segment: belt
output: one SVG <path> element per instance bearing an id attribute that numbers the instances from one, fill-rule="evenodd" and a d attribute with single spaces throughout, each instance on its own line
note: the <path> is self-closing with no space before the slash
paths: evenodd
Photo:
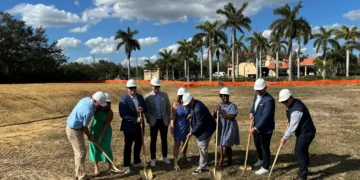
<path id="1" fill-rule="evenodd" d="M 73 128 L 66 126 L 69 128 L 76 131 L 80 131 L 81 129 L 82 128 L 78 129 Z"/>

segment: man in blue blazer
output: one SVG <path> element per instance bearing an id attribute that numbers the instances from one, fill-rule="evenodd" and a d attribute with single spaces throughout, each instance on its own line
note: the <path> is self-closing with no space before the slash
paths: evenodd
<path id="1" fill-rule="evenodd" d="M 254 122 L 253 127 L 250 131 L 251 134 L 254 135 L 254 141 L 257 151 L 258 155 L 258 159 L 254 166 L 257 167 L 262 166 L 259 170 L 254 173 L 260 175 L 265 174 L 269 172 L 270 156 L 270 144 L 273 131 L 275 127 L 274 114 L 275 116 L 275 101 L 273 97 L 266 91 L 267 88 L 265 80 L 260 78 L 255 81 L 254 90 L 257 92 L 254 97 L 254 102 L 251 109 L 250 114 L 250 119 Z"/>
<path id="2" fill-rule="evenodd" d="M 123 119 L 121 124 L 120 131 L 123 131 L 124 135 L 124 140 L 125 144 L 124 151 L 124 160 L 125 174 L 129 174 L 130 172 L 131 151 L 132 145 L 135 141 L 134 147 L 134 151 L 133 155 L 134 159 L 134 167 L 143 167 L 145 162 L 141 162 L 140 155 L 141 150 L 142 146 L 142 140 L 140 123 L 142 123 L 143 127 L 145 126 L 143 116 L 140 117 L 140 113 L 146 113 L 147 107 L 145 102 L 143 96 L 137 93 L 137 85 L 135 80 L 129 79 L 126 85 L 127 89 L 127 93 L 120 99 L 118 108 L 119 108 L 120 117 Z"/>
<path id="3" fill-rule="evenodd" d="M 216 129 L 216 122 L 206 106 L 200 101 L 194 98 L 190 93 L 183 94 L 183 105 L 188 106 L 191 111 L 191 126 L 192 130 L 187 136 L 189 139 L 193 134 L 197 139 L 197 143 L 200 155 L 199 164 L 198 168 L 192 174 L 198 174 L 202 173 L 202 171 L 206 169 L 207 165 L 208 157 L 208 150 L 209 142 L 213 133 Z"/>

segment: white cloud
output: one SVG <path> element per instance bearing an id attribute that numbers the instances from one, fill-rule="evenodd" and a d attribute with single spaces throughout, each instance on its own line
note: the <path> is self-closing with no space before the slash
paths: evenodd
<path id="1" fill-rule="evenodd" d="M 68 32 L 75 33 L 82 33 L 87 32 L 88 29 L 90 25 L 85 25 L 85 26 L 73 28 L 68 31 Z"/>
<path id="2" fill-rule="evenodd" d="M 113 36 L 109 38 L 99 37 L 91 39 L 85 42 L 85 45 L 88 46 L 91 50 L 90 54 L 108 54 L 113 53 L 116 51 L 116 47 L 120 40 L 115 40 L 115 37 Z M 154 44 L 159 41 L 158 37 L 146 37 L 148 38 L 144 38 L 138 39 L 140 46 L 150 46 Z"/>
<path id="3" fill-rule="evenodd" d="M 130 60 L 130 65 L 133 67 L 137 65 L 140 66 L 144 66 L 145 62 L 145 60 L 150 60 L 151 62 L 155 62 L 157 60 L 157 56 L 155 55 L 151 56 L 150 58 L 145 56 L 137 58 L 135 57 L 131 57 Z M 125 67 L 127 67 L 128 62 L 126 58 L 120 63 Z"/>
<path id="4" fill-rule="evenodd" d="M 80 17 L 76 14 L 75 14 L 61 10 L 56 9 L 55 6 L 51 5 L 52 6 L 48 6 L 41 4 L 37 4 L 35 5 L 22 3 L 17 5 L 9 10 L 8 11 L 10 14 L 15 15 L 21 15 L 23 20 L 29 25 L 37 27 L 43 26 L 44 27 L 61 27 L 69 25 L 75 23 L 81 22 L 81 21 Z"/>
<path id="5" fill-rule="evenodd" d="M 158 42 L 159 42 L 159 38 L 157 37 L 149 37 L 145 38 L 142 38 L 138 39 L 139 42 L 141 46 L 150 46 Z"/>
<path id="6" fill-rule="evenodd" d="M 99 22 L 103 19 L 105 18 L 109 18 L 111 17 L 110 14 L 112 11 L 112 9 L 110 7 L 106 6 L 100 6 L 98 7 L 87 9 L 82 13 L 82 15 L 81 19 L 85 22 L 86 22 L 90 23 L 95 24 Z"/>
<path id="7" fill-rule="evenodd" d="M 75 60 L 75 62 L 81 63 L 88 64 L 94 63 L 94 58 L 91 56 L 87 57 L 82 57 Z M 108 61 L 108 58 L 95 58 L 95 63 L 99 62 L 99 60 L 103 60 Z"/>
<path id="8" fill-rule="evenodd" d="M 232 2 L 236 7 L 239 7 L 248 0 L 207 0 L 197 1 L 185 0 L 171 1 L 171 2 L 164 0 L 153 0 L 149 1 L 139 0 L 126 1 L 122 0 L 94 0 L 94 4 L 97 6 L 104 6 L 112 7 L 114 11 L 113 17 L 117 17 L 123 20 L 131 20 L 135 19 L 139 20 L 154 21 L 154 25 L 166 24 L 176 22 L 187 22 L 189 17 L 195 17 L 202 21 L 207 20 L 224 19 L 224 17 L 219 15 L 215 13 L 217 9 L 222 9 L 228 2 Z M 246 15 L 251 15 L 255 14 L 260 11 L 263 7 L 267 7 L 287 3 L 296 0 L 257 0 L 251 2 L 245 12 Z"/>
<path id="9" fill-rule="evenodd" d="M 353 10 L 345 14 L 343 14 L 343 17 L 348 19 L 351 20 L 360 20 L 360 9 L 356 10 Z"/>
<path id="10" fill-rule="evenodd" d="M 270 40 L 271 35 L 272 31 L 273 30 L 267 30 L 269 29 L 265 30 L 262 34 L 263 36 L 269 40 Z"/>
<path id="11" fill-rule="evenodd" d="M 75 0 L 74 3 L 77 7 L 78 6 L 80 5 L 78 0 Z"/>
<path id="12" fill-rule="evenodd" d="M 158 59 L 156 55 L 154 55 L 149 58 L 152 60 L 157 60 Z"/>
<path id="13" fill-rule="evenodd" d="M 166 48 L 161 48 L 159 51 L 159 52 L 163 50 L 164 49 L 166 49 L 168 51 L 173 50 L 173 53 L 176 54 L 178 49 L 180 46 L 180 45 L 176 43 L 177 44 L 173 44 L 169 46 Z"/>
<path id="14" fill-rule="evenodd" d="M 66 38 L 59 39 L 57 45 L 62 48 L 66 50 L 70 49 L 74 49 L 78 47 L 80 45 L 81 41 L 72 37 L 64 37 Z"/>
<path id="15" fill-rule="evenodd" d="M 332 25 L 325 25 L 323 26 L 326 30 L 335 29 L 340 29 L 342 25 L 338 23 L 336 23 Z M 315 34 L 320 32 L 320 28 L 321 26 L 316 26 L 312 28 L 312 34 Z"/>

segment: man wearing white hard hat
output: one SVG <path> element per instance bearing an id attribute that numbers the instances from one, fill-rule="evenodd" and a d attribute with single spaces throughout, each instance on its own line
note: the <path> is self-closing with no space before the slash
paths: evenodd
<path id="1" fill-rule="evenodd" d="M 273 97 L 265 90 L 267 90 L 266 81 L 260 78 L 255 81 L 254 88 L 256 92 L 253 101 L 254 102 L 251 108 L 250 115 L 250 120 L 254 121 L 253 127 L 250 131 L 251 134 L 254 135 L 254 141 L 256 148 L 258 156 L 258 160 L 254 165 L 254 167 L 260 167 L 260 169 L 254 173 L 260 176 L 269 172 L 270 156 L 271 155 L 270 150 L 270 144 L 274 128 L 275 128 L 275 122 L 274 118 L 275 112 L 275 101 Z"/>
<path id="2" fill-rule="evenodd" d="M 186 136 L 190 138 L 192 135 L 196 136 L 200 156 L 199 161 L 199 165 L 193 173 L 194 174 L 199 174 L 207 168 L 208 156 L 208 148 L 210 139 L 216 128 L 216 122 L 214 118 L 211 114 L 206 106 L 200 101 L 196 99 L 189 93 L 185 93 L 183 96 L 183 105 L 188 106 L 191 110 L 191 125 L 192 131 Z"/>
<path id="3" fill-rule="evenodd" d="M 137 84 L 135 80 L 131 79 L 126 82 L 127 93 L 121 98 L 118 105 L 120 116 L 122 120 L 121 124 L 120 131 L 123 131 L 124 135 L 124 155 L 123 153 L 124 160 L 125 174 L 131 174 L 130 168 L 131 156 L 132 145 L 134 144 L 134 153 L 133 151 L 134 162 L 133 167 L 144 167 L 145 163 L 141 161 L 140 156 L 142 145 L 142 139 L 141 132 L 142 130 L 140 124 L 141 122 L 143 126 L 143 131 L 145 125 L 143 119 L 142 113 L 146 113 L 147 107 L 144 99 L 142 95 L 137 92 Z"/>
<path id="4" fill-rule="evenodd" d="M 92 95 L 92 98 L 86 97 L 80 100 L 76 105 L 69 116 L 66 123 L 66 130 L 67 136 L 72 146 L 74 152 L 75 164 L 75 178 L 80 180 L 85 179 L 90 179 L 86 174 L 84 164 L 85 166 L 86 150 L 85 146 L 84 133 L 88 136 L 89 141 L 95 141 L 94 137 L 90 133 L 88 127 L 89 122 L 90 122 L 94 115 L 95 111 L 101 107 L 107 106 L 105 93 L 99 91 Z"/>
<path id="5" fill-rule="evenodd" d="M 168 150 L 167 138 L 168 132 L 168 128 L 170 121 L 171 117 L 171 105 L 167 93 L 160 91 L 161 84 L 159 78 L 153 78 L 151 81 L 152 91 L 145 96 L 145 100 L 148 110 L 145 115 L 146 117 L 146 121 L 150 126 L 150 134 L 151 140 L 150 145 L 151 161 L 150 166 L 155 167 L 156 165 L 156 145 L 158 132 L 160 131 L 161 142 L 162 148 L 162 153 L 163 161 L 167 164 L 171 164 L 170 160 L 167 158 Z"/>
<path id="6" fill-rule="evenodd" d="M 295 155 L 298 161 L 299 170 L 298 175 L 298 180 L 306 180 L 308 171 L 309 161 L 309 147 L 316 134 L 316 129 L 315 127 L 309 111 L 305 105 L 301 100 L 293 98 L 291 91 L 287 89 L 282 89 L 279 94 L 279 102 L 285 105 L 286 109 L 286 115 L 288 120 L 287 123 L 289 126 L 286 132 L 280 141 L 281 145 L 284 146 L 285 142 L 289 140 L 294 132 L 296 136 Z"/>

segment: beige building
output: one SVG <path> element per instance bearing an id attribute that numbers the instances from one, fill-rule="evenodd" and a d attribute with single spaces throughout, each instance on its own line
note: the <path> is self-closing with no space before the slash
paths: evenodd
<path id="1" fill-rule="evenodd" d="M 158 79 L 162 78 L 160 76 L 160 69 L 156 69 L 158 70 L 151 70 L 153 71 L 148 70 L 144 70 L 144 80 L 151 80 L 153 78 L 160 78 Z"/>

